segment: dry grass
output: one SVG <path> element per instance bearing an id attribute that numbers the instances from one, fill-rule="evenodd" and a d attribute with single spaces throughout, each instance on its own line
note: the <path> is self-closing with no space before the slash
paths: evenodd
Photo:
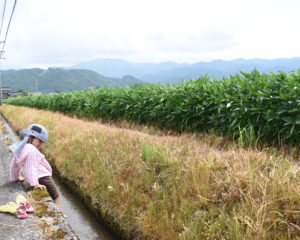
<path id="1" fill-rule="evenodd" d="M 300 239 L 300 206 L 299 185 L 300 169 L 298 163 L 291 158 L 276 151 L 263 151 L 242 149 L 233 144 L 220 149 L 224 140 L 211 136 L 195 136 L 191 135 L 173 136 L 162 136 L 150 135 L 141 131 L 124 129 L 101 124 L 97 122 L 89 122 L 71 118 L 60 114 L 21 107 L 2 106 L 0 110 L 9 121 L 13 128 L 18 131 L 35 122 L 44 125 L 49 131 L 50 148 L 44 146 L 42 150 L 57 168 L 62 176 L 77 185 L 81 192 L 99 212 L 105 212 L 113 217 L 122 229 L 141 237 L 146 236 L 150 239 Z"/>
<path id="2" fill-rule="evenodd" d="M 0 134 L 4 135 L 8 134 L 8 132 L 4 125 L 1 123 L 1 117 L 0 119 Z"/>

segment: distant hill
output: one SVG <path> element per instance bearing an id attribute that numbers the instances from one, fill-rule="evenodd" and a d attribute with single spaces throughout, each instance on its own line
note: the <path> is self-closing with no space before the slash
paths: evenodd
<path id="1" fill-rule="evenodd" d="M 184 67 L 189 65 L 187 64 L 180 64 L 173 62 L 151 63 L 136 63 L 120 59 L 97 59 L 95 60 L 89 61 L 77 64 L 70 67 L 67 69 L 87 69 L 95 71 L 105 76 L 112 77 L 121 77 L 125 75 L 130 75 L 134 76 L 138 78 L 151 74 L 156 74 L 163 71 L 171 70 L 175 68 Z"/>
<path id="2" fill-rule="evenodd" d="M 133 77 L 128 75 L 121 78 L 110 78 L 102 76 L 95 72 L 90 70 L 86 70 L 74 69 L 69 70 L 58 68 L 50 68 L 46 70 L 37 68 L 33 69 L 9 70 L 1 71 L 1 74 L 3 85 L 11 88 L 12 91 L 24 90 L 30 92 L 36 92 L 36 83 L 37 85 L 37 91 L 44 93 L 51 93 L 69 91 L 81 90 L 89 88 L 112 87 L 121 87 L 135 85 L 140 84 L 145 83 Z"/>
<path id="3" fill-rule="evenodd" d="M 243 59 L 238 59 L 230 61 L 216 60 L 209 62 L 200 62 L 192 64 L 180 64 L 173 62 L 151 63 L 136 63 L 118 59 L 98 59 L 91 61 L 80 63 L 70 67 L 73 68 L 90 69 L 109 77 L 118 77 L 126 75 L 132 75 L 145 82 L 158 83 L 176 83 L 181 81 L 181 79 L 188 80 L 199 77 L 206 74 L 217 79 L 221 79 L 223 76 L 227 76 L 244 71 L 249 72 L 254 69 L 256 69 L 263 73 L 283 71 L 285 72 L 296 71 L 300 68 L 300 58 L 278 59 L 269 60 L 265 59 L 251 59 L 247 60 Z"/>

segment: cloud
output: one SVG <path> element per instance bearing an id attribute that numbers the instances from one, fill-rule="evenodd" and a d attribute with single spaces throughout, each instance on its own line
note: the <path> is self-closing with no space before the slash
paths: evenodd
<path id="1" fill-rule="evenodd" d="M 91 59 L 104 57 L 121 58 L 143 62 L 150 61 L 163 61 L 168 60 L 182 62 L 190 62 L 217 59 L 225 59 L 259 57 L 264 57 L 268 58 L 300 56 L 300 35 L 298 30 L 300 26 L 300 16 L 296 10 L 300 8 L 300 2 L 295 0 L 282 1 L 278 0 L 230 0 L 226 1 L 218 0 L 205 1 L 199 0 L 154 0 L 150 1 L 140 0 L 114 0 L 108 1 L 88 0 L 84 2 L 77 0 L 27 0 L 18 2 L 8 38 L 4 68 L 15 67 L 58 65 L 69 65 Z"/>
<path id="2" fill-rule="evenodd" d="M 161 34 L 154 35 L 150 36 L 149 41 L 152 43 L 153 47 L 156 51 L 167 52 L 208 52 L 223 51 L 232 48 L 236 43 L 232 36 L 230 34 L 218 29 L 210 29 L 202 31 L 196 33 L 189 33 L 183 36 L 177 35 L 169 36 Z"/>

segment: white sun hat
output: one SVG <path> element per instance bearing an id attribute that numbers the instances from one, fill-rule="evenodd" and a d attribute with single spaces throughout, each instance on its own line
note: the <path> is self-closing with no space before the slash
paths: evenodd
<path id="1" fill-rule="evenodd" d="M 48 133 L 46 129 L 42 125 L 38 124 L 31 124 L 26 130 L 22 130 L 19 134 L 25 137 L 28 136 L 28 137 L 32 136 L 37 138 L 41 140 L 44 143 L 48 145 L 49 145 L 48 140 Z"/>
<path id="2" fill-rule="evenodd" d="M 49 145 L 48 138 L 48 133 L 46 129 L 42 125 L 38 124 L 32 124 L 26 129 L 21 131 L 19 135 L 24 136 L 24 139 L 10 146 L 11 151 L 15 153 L 16 154 L 21 154 L 22 151 L 24 147 L 28 142 L 30 135 L 39 139 L 44 143 L 48 145 Z"/>

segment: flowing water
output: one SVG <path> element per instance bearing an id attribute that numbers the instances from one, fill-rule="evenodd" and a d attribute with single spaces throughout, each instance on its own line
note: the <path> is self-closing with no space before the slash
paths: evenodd
<path id="1" fill-rule="evenodd" d="M 105 227 L 101 225 L 90 211 L 86 208 L 82 202 L 78 200 L 74 194 L 73 194 L 54 177 L 55 184 L 56 184 L 61 194 L 61 199 L 62 207 L 61 211 L 67 216 L 67 220 L 71 227 L 81 240 L 111 240 L 116 239 L 109 233 Z"/>
<path id="2" fill-rule="evenodd" d="M 79 238 L 81 240 L 113 240 L 117 238 L 112 235 L 95 217 L 79 199 L 73 194 L 64 186 L 60 183 L 58 179 L 53 177 L 56 184 L 61 195 L 61 200 L 62 206 L 60 210 L 67 216 L 67 221 L 70 225 Z M 5 120 L 1 115 L 0 117 L 2 122 L 4 126 L 7 130 L 9 139 L 14 143 L 20 140 L 8 123 Z"/>

